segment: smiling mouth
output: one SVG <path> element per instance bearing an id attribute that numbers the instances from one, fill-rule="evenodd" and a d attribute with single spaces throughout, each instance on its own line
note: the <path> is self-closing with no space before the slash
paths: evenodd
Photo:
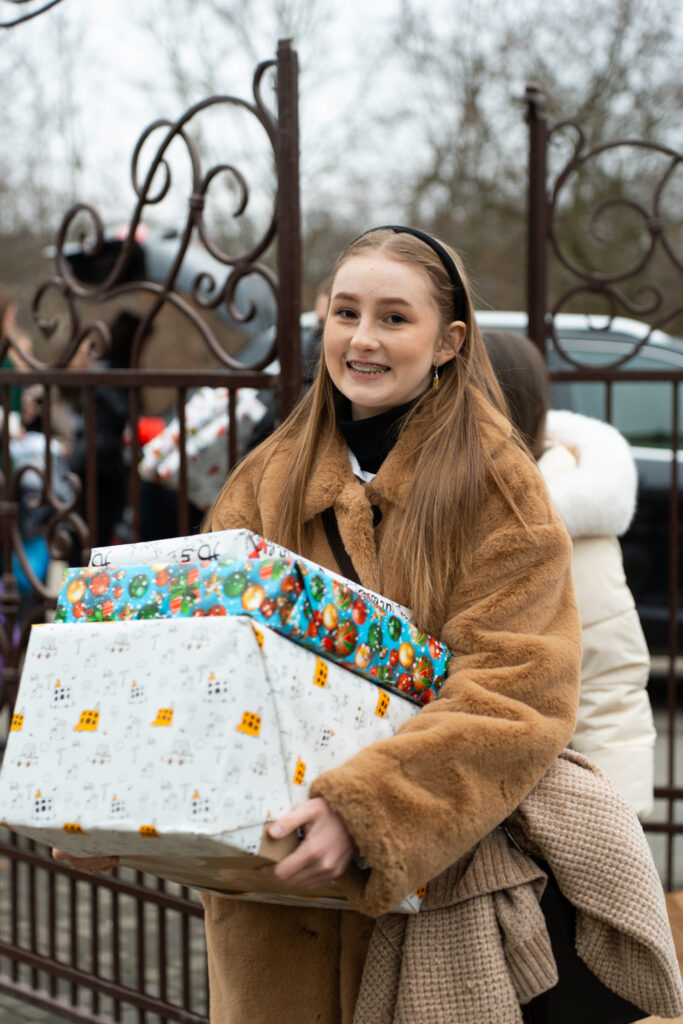
<path id="1" fill-rule="evenodd" d="M 390 367 L 380 364 L 358 363 L 353 361 L 347 361 L 347 366 L 354 372 L 370 376 L 382 374 L 388 372 L 389 368 Z"/>

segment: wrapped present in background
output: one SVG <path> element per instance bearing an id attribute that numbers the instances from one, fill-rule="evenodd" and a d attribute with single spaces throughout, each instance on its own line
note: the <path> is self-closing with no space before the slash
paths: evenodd
<path id="1" fill-rule="evenodd" d="M 207 424 L 217 417 L 226 414 L 228 399 L 228 388 L 201 387 L 191 395 L 185 404 L 184 411 L 186 436 L 189 441 Z M 153 481 L 158 479 L 157 469 L 170 454 L 177 453 L 180 436 L 180 425 L 177 415 L 168 424 L 143 446 L 139 468 L 141 478 Z"/>
<path id="2" fill-rule="evenodd" d="M 188 484 L 193 503 L 199 508 L 206 509 L 212 504 L 228 473 L 228 447 L 227 438 L 229 426 L 228 388 L 201 387 L 195 392 L 185 405 L 186 445 Z M 143 447 L 138 468 L 141 477 L 148 481 L 158 483 L 175 490 L 179 483 L 180 457 L 179 449 L 180 435 L 179 419 L 175 417 L 168 426 Z M 236 396 L 237 449 L 241 452 L 252 428 L 266 412 L 266 408 L 252 389 L 239 389 Z"/>
<path id="3" fill-rule="evenodd" d="M 387 613 L 368 599 L 354 593 L 345 580 L 329 576 L 324 570 L 293 558 L 263 558 L 234 560 L 221 558 L 214 562 L 125 566 L 107 570 L 91 568 L 69 570 L 58 601 L 55 622 L 80 622 L 236 615 L 246 614 L 297 642 L 417 703 L 424 704 L 434 699 L 447 670 L 449 654 L 444 645 L 398 615 Z"/>
<path id="4" fill-rule="evenodd" d="M 119 855 L 143 869 L 192 884 L 230 892 L 287 890 L 260 877 L 254 868 L 281 856 L 263 836 L 266 824 L 307 799 L 309 783 L 322 771 L 340 764 L 369 743 L 390 736 L 418 710 L 359 678 L 351 691 L 347 672 L 247 618 L 94 623 L 87 627 L 51 624 L 33 627 L 0 777 L 0 818 L 5 825 L 29 837 L 77 856 Z M 342 905 L 337 885 L 322 894 Z M 420 900 L 413 894 L 402 909 L 414 912 Z"/>

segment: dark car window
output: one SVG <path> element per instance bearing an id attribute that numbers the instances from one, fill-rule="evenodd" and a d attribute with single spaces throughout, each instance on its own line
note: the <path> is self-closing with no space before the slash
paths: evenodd
<path id="1" fill-rule="evenodd" d="M 672 383 L 664 382 L 640 381 L 625 381 L 612 384 L 612 422 L 633 446 L 671 448 L 673 405 Z M 604 421 L 607 417 L 607 385 L 602 382 L 572 382 L 562 381 L 551 385 L 552 407 L 569 409 Z M 589 348 L 583 343 L 566 339 L 562 342 L 569 353 L 587 366 L 600 366 L 617 355 L 625 354 L 630 348 L 618 342 L 591 343 Z M 683 370 L 683 357 L 669 352 L 660 352 L 647 347 L 627 362 L 628 369 L 637 370 Z M 552 369 L 568 365 L 555 354 L 548 360 Z M 683 392 L 678 384 L 680 409 Z"/>

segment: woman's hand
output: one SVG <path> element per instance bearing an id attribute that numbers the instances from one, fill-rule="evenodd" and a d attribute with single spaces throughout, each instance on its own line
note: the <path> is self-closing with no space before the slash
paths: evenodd
<path id="1" fill-rule="evenodd" d="M 109 870 L 118 864 L 119 858 L 115 856 L 85 857 L 75 857 L 59 849 L 53 848 L 52 855 L 55 860 L 64 862 L 73 869 L 81 871 L 89 874 L 93 874 Z"/>
<path id="2" fill-rule="evenodd" d="M 352 861 L 356 853 L 355 844 L 341 817 L 332 810 L 324 798 L 318 797 L 302 804 L 293 811 L 282 816 L 268 828 L 268 833 L 273 839 L 281 838 L 301 827 L 306 835 L 295 851 L 269 870 L 278 881 L 286 881 L 298 888 L 313 889 L 341 876 Z"/>

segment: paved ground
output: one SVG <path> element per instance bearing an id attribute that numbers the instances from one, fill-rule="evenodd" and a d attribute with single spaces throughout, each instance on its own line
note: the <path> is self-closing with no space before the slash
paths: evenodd
<path id="1" fill-rule="evenodd" d="M 44 1011 L 33 1007 L 29 1004 L 0 994 L 0 1024 L 38 1024 L 69 1024 L 65 1018 L 57 1016 L 52 1012 Z"/>
<path id="2" fill-rule="evenodd" d="M 85 880 L 76 882 L 76 892 L 72 894 L 70 881 L 66 876 L 56 875 L 54 891 L 56 918 L 56 955 L 64 964 L 72 963 L 72 942 L 77 942 L 77 965 L 87 972 L 92 969 L 93 927 L 97 923 L 99 973 L 105 978 L 114 979 L 113 944 L 111 938 L 114 920 L 118 920 L 119 939 L 118 978 L 124 987 L 137 991 L 139 983 L 139 928 L 143 928 L 143 943 L 145 990 L 151 997 L 162 997 L 174 1006 L 183 1005 L 184 979 L 184 951 L 187 947 L 187 966 L 191 1004 L 196 1013 L 204 1013 L 206 1004 L 205 951 L 202 918 L 198 916 L 187 917 L 171 907 L 162 910 L 148 901 L 156 895 L 158 882 L 148 875 L 145 904 L 140 915 L 137 897 L 121 893 L 115 899 L 111 891 Z M 47 908 L 49 898 L 48 873 L 39 867 L 31 874 L 26 864 L 20 864 L 16 877 L 18 885 L 18 939 L 22 947 L 31 948 L 30 914 L 32 893 L 36 919 L 35 949 L 46 956 L 50 947 Z M 66 1012 L 61 1015 L 58 1008 L 43 1009 L 0 992 L 0 1023 L 67 1024 L 71 991 L 68 981 L 58 979 L 57 984 Z M 12 932 L 11 898 L 12 873 L 4 856 L 0 860 L 0 939 L 10 941 Z M 101 995 L 96 1016 L 92 1009 L 92 994 L 83 987 L 79 993 L 79 1009 L 83 1020 L 101 1022 L 113 1020 L 114 1004 L 111 998 Z M 29 966 L 19 964 L 19 979 L 25 986 L 34 985 L 41 993 L 47 991 L 48 975 L 42 971 L 34 983 Z M 116 1024 L 140 1024 L 140 1015 L 134 1007 L 122 1001 Z M 131 885 L 136 882 L 136 873 L 127 868 L 120 868 L 120 880 Z M 162 981 L 159 969 L 159 948 L 163 935 L 165 974 Z M 78 911 L 76 929 L 71 928 L 70 905 L 74 897 Z M 9 978 L 9 960 L 4 956 L 0 960 L 0 977 Z M 168 882 L 165 889 L 169 896 L 181 896 L 180 887 Z M 146 1024 L 159 1024 L 159 1016 L 148 1011 Z"/>

